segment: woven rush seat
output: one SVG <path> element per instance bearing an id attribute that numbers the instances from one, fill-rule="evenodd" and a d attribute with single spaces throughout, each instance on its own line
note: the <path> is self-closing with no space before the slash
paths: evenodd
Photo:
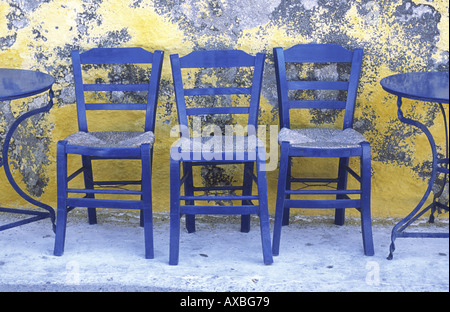
<path id="1" fill-rule="evenodd" d="M 227 153 L 236 152 L 256 152 L 256 148 L 259 147 L 264 148 L 264 143 L 254 135 L 248 136 L 219 136 L 199 137 L 181 138 L 177 141 L 176 146 L 180 146 L 182 152 L 209 152 L 214 153 L 229 152 Z"/>
<path id="2" fill-rule="evenodd" d="M 155 139 L 154 135 L 152 131 L 143 132 L 135 131 L 112 131 L 90 132 L 86 132 L 80 131 L 67 137 L 66 139 L 70 145 L 75 145 L 95 147 L 138 147 L 142 144 L 148 144 L 153 145 Z"/>
<path id="3" fill-rule="evenodd" d="M 339 148 L 348 148 L 359 147 L 361 143 L 367 141 L 363 135 L 353 129 L 349 128 L 344 130 L 340 129 L 330 129 L 314 128 L 296 129 L 282 128 L 278 136 L 278 141 L 280 145 L 283 141 L 288 142 L 295 147 L 301 147 L 326 149 Z"/>

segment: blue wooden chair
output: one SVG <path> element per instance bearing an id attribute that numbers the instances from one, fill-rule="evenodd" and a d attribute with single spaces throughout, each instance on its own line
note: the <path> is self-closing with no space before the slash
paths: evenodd
<path id="1" fill-rule="evenodd" d="M 363 50 L 349 51 L 338 45 L 326 44 L 306 44 L 293 46 L 289 49 L 274 48 L 280 120 L 280 130 L 278 138 L 280 146 L 280 162 L 273 244 L 273 255 L 279 255 L 281 228 L 289 223 L 290 208 L 330 208 L 335 209 L 335 224 L 344 225 L 345 208 L 357 208 L 361 214 L 362 232 L 365 255 L 374 255 L 371 222 L 370 202 L 371 190 L 371 156 L 370 145 L 364 137 L 352 128 L 355 103 L 363 56 Z M 345 110 L 342 129 L 328 128 L 292 128 L 292 109 L 328 109 Z M 330 158 L 339 158 L 337 178 L 293 177 L 292 163 L 293 157 Z M 350 73 L 347 72 L 348 80 L 342 80 L 337 74 L 325 75 L 326 69 L 311 69 L 311 63 L 321 66 L 335 65 L 334 72 L 350 68 Z M 299 80 L 299 66 L 310 66 L 309 70 L 315 78 Z M 358 157 L 360 161 L 360 170 L 353 171 L 349 166 L 349 157 Z M 360 186 L 358 189 L 347 189 L 348 174 L 355 178 Z M 321 90 L 331 91 L 337 93 L 330 99 Z"/>
<path id="2" fill-rule="evenodd" d="M 80 54 L 77 50 L 72 52 L 72 58 L 75 83 L 79 132 L 73 134 L 57 143 L 57 219 L 54 255 L 62 255 L 64 250 L 67 217 L 67 213 L 75 207 L 87 207 L 90 225 L 97 223 L 95 208 L 139 209 L 141 213 L 141 224 L 144 228 L 145 244 L 145 257 L 149 259 L 154 258 L 153 243 L 151 177 L 156 108 L 163 58 L 163 51 L 149 52 L 141 48 L 95 48 Z M 91 110 L 102 111 L 141 110 L 145 116 L 141 131 L 104 131 L 92 132 L 88 130 L 88 118 L 92 127 L 96 119 L 86 113 Z M 94 180 L 92 170 L 93 163 L 108 159 L 139 159 L 141 164 L 140 180 L 130 181 L 102 181 Z M 81 155 L 82 167 L 68 175 L 68 154 Z M 105 103 L 86 103 L 87 92 L 98 94 L 110 94 Z M 110 78 L 96 78 L 94 84 L 86 78 L 91 72 L 103 67 L 108 71 Z M 84 189 L 69 187 L 69 182 L 82 173 L 84 177 Z M 147 69 L 142 65 L 139 72 L 136 66 L 136 75 L 126 71 L 137 64 L 146 64 Z M 139 185 L 132 187 L 124 190 L 124 185 Z M 143 80 L 138 83 L 129 80 Z M 131 188 L 139 188 L 140 184 L 140 190 L 131 190 Z M 151 65 L 151 74 L 147 73 Z M 132 79 L 133 75 L 139 78 Z M 112 69 L 106 69 L 109 65 Z M 114 72 L 114 66 L 118 69 Z M 134 103 L 139 101 L 144 103 Z"/>
<path id="3" fill-rule="evenodd" d="M 186 215 L 187 232 L 195 232 L 195 214 L 241 215 L 241 232 L 248 232 L 250 227 L 250 214 L 259 214 L 264 263 L 269 264 L 273 262 L 271 250 L 270 231 L 267 197 L 267 185 L 265 169 L 265 147 L 256 137 L 256 130 L 265 55 L 261 53 L 252 56 L 242 51 L 233 50 L 229 51 L 195 51 L 181 58 L 176 54 L 171 56 L 171 62 L 181 136 L 180 140 L 171 148 L 170 175 L 171 184 L 170 199 L 170 265 L 179 264 L 180 217 Z M 193 166 L 226 165 L 228 164 L 244 164 L 243 185 L 217 185 L 195 186 L 193 176 Z M 195 127 L 190 123 L 191 119 L 224 116 L 228 117 L 235 114 L 248 118 L 247 134 L 237 135 L 228 135 L 222 131 L 214 136 L 196 136 L 190 133 Z M 206 77 L 211 77 L 209 70 L 225 70 L 232 71 L 221 75 L 217 84 L 197 83 L 193 88 L 189 86 L 189 81 L 200 81 L 200 78 L 185 72 L 194 69 L 205 73 Z M 232 105 L 232 96 L 250 98 L 248 106 Z M 237 200 L 239 204 L 215 206 L 209 202 Z M 219 105 L 214 101 L 224 97 L 230 100 L 227 105 Z M 239 84 L 221 83 L 220 79 L 225 77 Z M 253 180 L 257 185 L 257 195 L 252 195 L 252 186 Z M 251 81 L 243 82 L 241 77 L 250 75 Z M 218 195 L 214 192 L 229 192 L 225 195 Z M 179 190 L 184 186 L 184 196 Z M 243 74 L 250 69 L 254 72 Z M 181 176 L 181 166 L 183 170 L 183 176 Z M 256 163 L 256 176 L 254 173 Z M 180 204 L 183 200 L 185 205 Z"/>

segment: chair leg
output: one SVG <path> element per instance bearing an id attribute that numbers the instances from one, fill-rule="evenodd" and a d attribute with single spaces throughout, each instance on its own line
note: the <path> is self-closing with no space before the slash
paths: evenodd
<path id="1" fill-rule="evenodd" d="M 144 214 L 142 208 L 140 211 L 140 227 L 144 227 Z M 142 197 L 141 195 L 141 200 L 143 200 Z"/>
<path id="2" fill-rule="evenodd" d="M 275 218 L 273 240 L 272 252 L 274 256 L 279 254 L 281 234 L 281 230 L 283 223 L 283 216 L 286 211 L 284 207 L 285 197 L 285 192 L 286 188 L 289 163 L 289 159 L 288 152 L 289 147 L 288 143 L 282 143 L 281 148 L 280 159 L 280 163 L 278 183 L 277 196 Z"/>
<path id="3" fill-rule="evenodd" d="M 177 265 L 179 258 L 179 251 L 180 229 L 180 169 L 180 165 L 179 161 L 173 160 L 171 156 L 170 167 L 170 239 L 169 262 L 170 265 Z"/>
<path id="4" fill-rule="evenodd" d="M 141 159 L 142 181 L 142 195 L 143 207 L 141 211 L 143 215 L 144 230 L 145 250 L 145 259 L 154 259 L 153 230 L 152 203 L 151 173 L 152 165 L 151 148 L 149 144 L 143 144 L 141 147 Z"/>
<path id="5" fill-rule="evenodd" d="M 291 167 L 292 169 L 291 162 L 291 157 L 288 157 L 287 165 L 286 184 L 285 188 L 286 190 L 290 190 L 291 188 Z M 282 224 L 284 226 L 289 225 L 290 209 L 291 208 L 284 208 Z M 290 199 L 290 195 L 287 195 L 287 198 Z"/>
<path id="6" fill-rule="evenodd" d="M 140 209 L 140 227 L 143 227 L 144 229 L 144 210 L 142 209 Z M 151 153 L 150 155 L 152 160 L 153 158 L 153 154 L 152 156 L 153 151 L 151 148 Z M 143 201 L 144 200 L 144 196 L 142 194 L 140 199 Z M 150 164 L 150 170 L 153 170 L 151 169 L 152 165 L 152 161 Z M 143 188 L 142 184 L 141 183 L 141 188 Z M 151 171 L 150 172 L 151 174 Z M 150 181 L 151 183 L 151 180 Z"/>
<path id="7" fill-rule="evenodd" d="M 58 199 L 57 217 L 56 222 L 55 238 L 54 253 L 55 256 L 60 256 L 64 253 L 65 239 L 66 234 L 67 212 L 67 208 L 65 205 L 65 201 L 63 198 L 62 200 Z"/>
<path id="8" fill-rule="evenodd" d="M 196 231 L 195 222 L 195 215 L 190 214 L 185 216 L 186 225 L 186 229 L 188 233 L 194 233 Z"/>
<path id="9" fill-rule="evenodd" d="M 194 195 L 193 186 L 193 176 L 192 167 L 191 163 L 183 162 L 183 174 L 184 174 L 188 173 L 189 175 L 184 184 L 184 188 L 186 196 L 192 196 Z M 188 233 L 193 233 L 196 231 L 195 224 L 195 215 L 186 215 L 186 229 Z M 186 204 L 190 205 L 194 205 L 195 201 L 191 200 L 193 201 L 186 201 Z"/>
<path id="10" fill-rule="evenodd" d="M 92 164 L 91 160 L 89 156 L 82 156 L 82 165 L 84 168 L 84 178 L 85 188 L 88 189 L 92 189 L 94 188 L 93 179 Z M 89 224 L 97 224 L 96 209 L 97 208 L 88 208 L 87 207 Z M 86 197 L 89 198 L 95 198 L 94 194 L 87 194 Z"/>
<path id="11" fill-rule="evenodd" d="M 244 166 L 243 187 L 243 194 L 244 196 L 253 194 L 252 193 L 252 188 L 253 180 L 251 174 L 253 173 L 254 169 L 254 164 L 253 162 L 251 163 L 245 163 Z M 241 215 L 241 232 L 246 233 L 250 232 L 250 215 Z M 242 201 L 242 205 L 251 205 L 251 201 Z"/>
<path id="12" fill-rule="evenodd" d="M 365 141 L 362 145 L 363 153 L 361 159 L 361 187 L 362 191 L 361 200 L 361 220 L 362 232 L 363 240 L 364 252 L 366 256 L 374 256 L 374 250 L 372 230 L 371 217 L 371 153 L 370 144 Z"/>
<path id="13" fill-rule="evenodd" d="M 66 194 L 67 184 L 67 155 L 65 151 L 65 146 L 68 142 L 63 141 L 57 143 L 57 215 L 55 235 L 54 256 L 61 256 L 64 251 L 66 229 L 67 215 Z"/>
<path id="14" fill-rule="evenodd" d="M 337 189 L 340 190 L 345 190 L 347 187 L 347 178 L 348 174 L 347 173 L 346 166 L 348 166 L 349 159 L 347 158 L 340 158 L 339 161 L 338 178 Z M 345 221 L 345 209 L 335 209 L 335 224 L 340 226 L 344 225 Z M 342 199 L 344 195 L 336 195 L 336 199 Z"/>
<path id="15" fill-rule="evenodd" d="M 259 209 L 260 224 L 263 255 L 264 263 L 267 265 L 273 263 L 273 259 L 271 249 L 270 227 L 269 218 L 268 206 L 267 185 L 267 181 L 265 169 L 265 161 L 258 158 L 257 163 L 257 177 L 258 187 Z"/>

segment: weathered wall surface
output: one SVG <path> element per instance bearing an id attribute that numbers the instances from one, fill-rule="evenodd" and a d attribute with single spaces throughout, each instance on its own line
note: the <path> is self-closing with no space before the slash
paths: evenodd
<path id="1" fill-rule="evenodd" d="M 448 0 L 382 0 L 378 1 L 354 0 L 155 0 L 1 0 L 0 5 L 0 66 L 44 71 L 55 77 L 55 106 L 50 113 L 36 117 L 19 129 L 12 144 L 10 159 L 16 178 L 27 192 L 52 206 L 56 207 L 56 188 L 55 155 L 57 141 L 76 131 L 76 109 L 70 55 L 72 49 L 86 50 L 95 47 L 138 46 L 149 50 L 162 49 L 166 55 L 162 79 L 156 131 L 154 187 L 154 209 L 160 212 L 169 210 L 168 150 L 175 138 L 170 137 L 170 129 L 177 123 L 169 60 L 169 55 L 173 53 L 184 55 L 195 49 L 241 49 L 249 53 L 267 52 L 260 120 L 262 125 L 277 125 L 278 117 L 272 48 L 279 46 L 286 48 L 299 43 L 336 43 L 350 49 L 364 48 L 365 55 L 355 118 L 355 127 L 370 140 L 373 152 L 373 217 L 402 217 L 418 202 L 426 187 L 431 151 L 424 135 L 415 129 L 404 125 L 397 121 L 395 99 L 381 89 L 379 82 L 383 77 L 400 72 L 432 70 L 449 71 L 449 15 Z M 445 142 L 443 123 L 437 105 L 406 100 L 405 112 L 429 126 L 437 142 Z M 47 101 L 45 95 L 25 100 L 17 100 L 0 105 L 0 139 L 2 143 L 8 127 L 18 115 Z M 10 189 L 2 171 L 0 177 L 0 201 L 3 206 L 20 206 L 26 204 Z M 311 112 L 304 117 L 304 123 L 317 126 L 329 126 L 338 117 L 329 112 Z M 231 172 L 216 169 L 203 171 L 203 184 L 212 178 L 229 184 Z M 268 173 L 270 210 L 274 212 L 276 183 L 278 174 L 276 170 Z M 330 168 L 323 166 L 307 166 L 325 175 Z M 114 167 L 112 174 L 118 174 L 120 168 Z M 446 153 L 441 147 L 439 153 Z M 102 128 L 102 120 L 97 125 Z"/>

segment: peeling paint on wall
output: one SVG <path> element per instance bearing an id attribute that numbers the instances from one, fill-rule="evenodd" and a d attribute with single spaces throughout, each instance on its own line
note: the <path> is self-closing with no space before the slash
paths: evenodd
<path id="1" fill-rule="evenodd" d="M 177 122 L 170 68 L 169 55 L 173 53 L 184 55 L 194 50 L 209 49 L 241 49 L 249 53 L 267 52 L 263 92 L 261 101 L 260 124 L 271 125 L 278 123 L 278 114 L 272 48 L 279 46 L 286 48 L 299 43 L 336 43 L 350 49 L 364 48 L 365 54 L 355 116 L 355 128 L 366 136 L 373 146 L 373 215 L 381 217 L 403 217 L 419 200 L 418 195 L 423 193 L 429 172 L 431 150 L 423 134 L 411 127 L 401 124 L 396 117 L 395 98 L 383 91 L 379 83 L 382 78 L 394 73 L 430 70 L 449 71 L 449 15 L 448 0 L 408 0 L 379 1 L 357 0 L 155 0 L 1 0 L 0 5 L 0 58 L 2 67 L 13 67 L 43 71 L 55 76 L 55 107 L 47 114 L 36 116 L 17 131 L 11 146 L 10 157 L 14 174 L 27 192 L 52 206 L 56 206 L 56 185 L 55 158 L 56 142 L 76 130 L 75 98 L 70 53 L 72 49 L 87 50 L 94 47 L 139 46 L 152 51 L 156 49 L 165 50 L 165 55 L 157 119 L 155 162 L 162 164 L 155 169 L 156 186 L 154 204 L 156 211 L 168 211 L 168 150 L 174 138 L 168 139 L 170 130 Z M 404 104 L 405 113 L 420 120 L 430 128 L 437 142 L 445 141 L 441 114 L 436 105 L 406 100 Z M 45 102 L 47 97 L 41 95 L 28 99 L 16 100 L 0 105 L 0 143 L 4 140 L 7 128 L 22 113 Z M 338 112 L 312 110 L 299 116 L 303 125 L 328 126 L 341 120 Z M 0 173 L 0 189 L 2 201 L 17 206 L 25 204 L 8 188 L 4 175 Z M 218 174 L 228 183 L 232 181 L 226 171 L 204 169 L 202 183 Z M 320 69 L 316 74 L 338 75 L 340 70 L 332 66 Z M 277 170 L 268 173 L 269 189 L 276 189 Z M 275 194 L 269 193 L 270 210 L 274 212 Z M 329 169 L 307 165 L 322 174 Z M 438 152 L 445 153 L 441 145 Z"/>

